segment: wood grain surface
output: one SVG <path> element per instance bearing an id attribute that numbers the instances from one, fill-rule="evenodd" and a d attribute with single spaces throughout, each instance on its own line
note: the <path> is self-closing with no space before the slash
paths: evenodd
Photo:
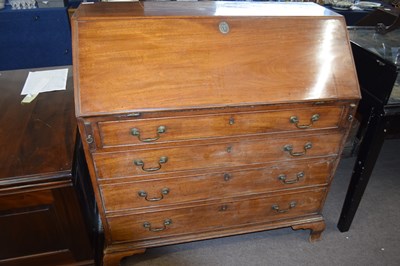
<path id="1" fill-rule="evenodd" d="M 201 2 L 145 2 L 118 4 L 103 3 L 80 6 L 72 19 L 75 101 L 79 127 L 105 233 L 104 264 L 117 265 L 122 257 L 144 252 L 145 248 L 290 226 L 296 229 L 311 229 L 311 240 L 318 240 L 325 226 L 321 211 L 358 103 L 360 94 L 344 18 L 313 3 Z M 290 184 L 281 181 L 279 175 L 285 175 Z M 298 118 L 298 128 L 291 120 L 294 115 Z M 320 118 L 310 122 L 314 114 Z"/>
<path id="2" fill-rule="evenodd" d="M 112 4 L 79 8 L 72 22 L 73 35 L 74 61 L 80 64 L 74 64 L 77 114 L 80 116 L 131 111 L 170 110 L 205 107 L 216 107 L 317 100 L 359 97 L 358 88 L 347 32 L 342 30 L 345 26 L 344 18 L 335 16 L 321 16 L 316 23 L 315 16 L 305 16 L 291 17 L 285 20 L 285 16 L 261 16 L 229 14 L 219 16 L 207 11 L 194 19 L 188 16 L 169 16 L 159 17 L 147 16 L 146 6 L 142 14 L 124 12 L 118 19 Z M 230 32 L 224 35 L 218 30 L 221 22 L 229 23 Z M 260 2 L 260 7 L 267 5 L 269 9 L 275 6 Z M 136 9 L 140 3 L 126 6 Z M 191 8 L 196 9 L 198 5 L 207 5 L 194 3 Z M 156 5 L 159 9 L 160 13 L 164 10 Z M 322 15 L 319 11 L 314 15 Z"/>
<path id="3" fill-rule="evenodd" d="M 1 92 L 0 103 L 0 148 L 0 180 L 9 177 L 28 176 L 59 172 L 65 175 L 63 172 L 71 172 L 75 139 L 77 125 L 74 113 L 72 78 L 71 68 L 66 91 L 61 91 L 42 93 L 30 104 L 20 104 L 24 96 L 20 95 L 28 74 L 28 70 L 3 71 L 0 76 L 0 88 Z"/>

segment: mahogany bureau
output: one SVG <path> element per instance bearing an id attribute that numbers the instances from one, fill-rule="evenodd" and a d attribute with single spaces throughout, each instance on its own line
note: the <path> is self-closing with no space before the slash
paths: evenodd
<path id="1" fill-rule="evenodd" d="M 277 228 L 311 229 L 310 240 L 318 240 L 325 226 L 321 211 L 360 97 L 359 89 L 344 18 L 313 3 L 291 4 L 256 2 L 138 2 L 134 3 L 98 3 L 80 6 L 72 18 L 74 78 L 76 113 L 105 234 L 104 265 L 117 265 L 122 257 L 143 252 L 150 247 Z"/>

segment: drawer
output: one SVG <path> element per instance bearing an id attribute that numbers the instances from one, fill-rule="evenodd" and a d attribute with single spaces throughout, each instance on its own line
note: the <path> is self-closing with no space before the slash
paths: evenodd
<path id="1" fill-rule="evenodd" d="M 239 201 L 227 201 L 217 204 L 196 206 L 171 210 L 156 212 L 151 212 L 115 217 L 108 217 L 109 229 L 110 227 L 112 240 L 117 242 L 142 240 L 196 233 L 208 231 L 224 229 L 253 224 L 270 222 L 314 214 L 320 211 L 326 190 L 324 189 L 306 191 L 272 197 L 266 197 L 250 199 Z"/>
<path id="2" fill-rule="evenodd" d="M 44 206 L 46 207 L 54 204 L 54 198 L 51 190 L 42 190 L 38 191 L 13 194 L 2 196 L 0 196 L 0 213 L 3 211 L 14 211 L 20 209 L 31 209 L 40 208 Z"/>
<path id="3" fill-rule="evenodd" d="M 98 178 L 109 178 L 144 175 L 159 173 L 166 173 L 197 169 L 205 169 L 227 167 L 238 167 L 246 165 L 255 165 L 275 161 L 284 161 L 332 155 L 337 155 L 339 151 L 339 146 L 342 140 L 342 134 L 338 133 L 310 135 L 299 137 L 295 135 L 278 138 L 278 136 L 272 135 L 245 141 L 234 141 L 230 142 L 206 145 L 188 146 L 183 146 L 168 148 L 135 150 L 123 152 L 107 152 L 93 153 L 95 168 Z"/>
<path id="4" fill-rule="evenodd" d="M 236 171 L 228 171 L 201 175 L 185 176 L 177 176 L 169 178 L 157 179 L 151 179 L 147 181 L 140 181 L 124 183 L 100 185 L 104 205 L 106 212 L 109 212 L 139 208 L 156 207 L 192 202 L 219 199 L 226 197 L 231 197 L 279 190 L 290 189 L 314 185 L 327 184 L 330 178 L 333 164 L 336 160 L 316 160 L 287 164 L 272 164 L 265 168 Z"/>
<path id="5" fill-rule="evenodd" d="M 158 119 L 146 119 L 140 120 L 99 122 L 98 124 L 102 147 L 112 147 L 124 145 L 134 145 L 150 143 L 158 143 L 196 139 L 222 137 L 253 134 L 258 134 L 287 131 L 302 131 L 306 129 L 317 129 L 338 128 L 344 106 L 331 106 L 329 107 L 320 107 L 289 110 L 262 112 L 247 112 L 218 115 L 177 117 Z"/>

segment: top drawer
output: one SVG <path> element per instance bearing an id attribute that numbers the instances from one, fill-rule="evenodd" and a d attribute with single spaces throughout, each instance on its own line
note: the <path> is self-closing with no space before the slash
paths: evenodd
<path id="1" fill-rule="evenodd" d="M 343 110 L 343 106 L 330 106 L 328 107 L 323 107 L 273 111 L 245 112 L 221 114 L 217 115 L 204 115 L 175 117 L 156 119 L 129 120 L 100 122 L 98 124 L 102 147 L 112 147 L 126 145 L 135 145 L 151 143 L 158 143 L 206 138 L 225 137 L 239 135 L 258 134 L 287 131 L 298 131 L 318 129 L 338 128 Z"/>

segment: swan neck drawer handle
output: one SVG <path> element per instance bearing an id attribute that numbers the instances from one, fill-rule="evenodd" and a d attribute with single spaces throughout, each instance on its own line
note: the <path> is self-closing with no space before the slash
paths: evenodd
<path id="1" fill-rule="evenodd" d="M 312 148 L 312 144 L 311 142 L 307 142 L 304 146 L 303 149 L 305 150 L 302 152 L 293 152 L 293 146 L 289 144 L 285 145 L 283 148 L 284 151 L 288 152 L 291 156 L 296 157 L 306 155 L 307 150 L 311 149 Z"/>
<path id="2" fill-rule="evenodd" d="M 277 204 L 272 205 L 272 209 L 278 213 L 284 213 L 289 211 L 289 210 L 294 208 L 295 206 L 296 208 L 297 203 L 294 201 L 293 201 L 289 203 L 289 207 L 286 209 L 280 209 L 279 205 Z"/>
<path id="3" fill-rule="evenodd" d="M 146 201 L 152 202 L 157 201 L 159 201 L 163 199 L 165 194 L 166 195 L 169 194 L 169 188 L 163 188 L 161 191 L 161 196 L 157 198 L 148 198 L 148 193 L 144 191 L 139 191 L 138 194 L 140 197 L 144 197 Z"/>
<path id="4" fill-rule="evenodd" d="M 134 164 L 137 166 L 140 166 L 143 171 L 148 172 L 152 172 L 160 170 L 162 166 L 162 164 L 164 164 L 168 162 L 168 157 L 164 156 L 161 156 L 158 162 L 158 167 L 155 167 L 145 168 L 145 163 L 141 160 L 134 160 Z"/>
<path id="5" fill-rule="evenodd" d="M 280 174 L 278 177 L 279 180 L 284 184 L 294 184 L 300 181 L 300 179 L 304 177 L 304 172 L 299 172 L 298 174 L 297 172 L 296 178 L 289 180 L 285 179 L 288 177 L 284 174 Z"/>
<path id="6" fill-rule="evenodd" d="M 314 123 L 315 122 L 319 120 L 320 116 L 319 114 L 314 114 L 310 119 L 310 124 L 306 125 L 299 125 L 299 118 L 296 116 L 291 116 L 290 119 L 290 123 L 295 124 L 296 127 L 300 129 L 304 129 L 311 128 Z"/>
<path id="7" fill-rule="evenodd" d="M 149 231 L 154 232 L 158 232 L 163 231 L 167 229 L 167 226 L 172 224 L 172 220 L 170 219 L 165 219 L 163 223 L 163 227 L 157 228 L 152 228 L 151 223 L 146 221 L 146 222 L 143 223 L 143 227 L 148 229 Z"/>
<path id="8" fill-rule="evenodd" d="M 159 126 L 157 129 L 157 133 L 156 137 L 152 138 L 144 138 L 144 139 L 141 137 L 140 130 L 136 128 L 132 128 L 131 130 L 131 134 L 139 139 L 139 141 L 144 142 L 153 142 L 159 139 L 161 137 L 160 133 L 161 134 L 166 132 L 166 127 L 164 126 Z"/>

